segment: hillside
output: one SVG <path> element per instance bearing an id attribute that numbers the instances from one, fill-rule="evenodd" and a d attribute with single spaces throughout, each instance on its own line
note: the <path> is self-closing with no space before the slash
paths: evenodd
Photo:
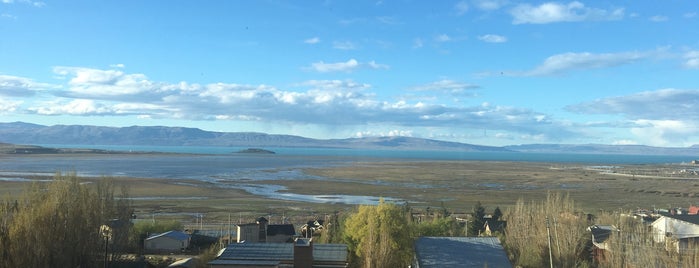
<path id="1" fill-rule="evenodd" d="M 485 146 L 408 137 L 377 137 L 321 140 L 289 135 L 279 135 L 251 132 L 212 132 L 194 128 L 153 126 L 109 127 L 82 125 L 65 125 L 45 126 L 20 122 L 13 123 L 0 123 L 0 142 L 19 144 L 57 144 L 90 145 L 151 145 L 174 146 L 220 146 L 243 147 L 305 147 L 328 148 L 381 149 L 410 150 L 448 150 L 471 151 L 509 151 L 503 147 Z"/>

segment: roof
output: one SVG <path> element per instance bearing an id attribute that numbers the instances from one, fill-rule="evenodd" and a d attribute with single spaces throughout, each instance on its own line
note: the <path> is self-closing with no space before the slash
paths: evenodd
<path id="1" fill-rule="evenodd" d="M 293 253 L 294 243 L 237 243 L 228 245 L 218 258 L 217 261 L 221 261 L 226 260 L 263 262 L 278 261 L 293 261 Z M 314 261 L 325 262 L 346 262 L 348 253 L 346 244 L 313 244 L 313 255 Z"/>
<path id="2" fill-rule="evenodd" d="M 444 267 L 487 267 L 512 267 L 505 252 L 498 239 L 494 237 L 420 237 L 415 243 L 415 248 L 417 261 L 419 268 Z"/>
<path id="3" fill-rule="evenodd" d="M 593 244 L 597 247 L 602 249 L 606 249 L 605 241 L 608 240 L 613 230 L 614 231 L 618 231 L 618 228 L 612 225 L 594 225 L 587 228 L 591 233 L 593 240 Z"/>
<path id="4" fill-rule="evenodd" d="M 290 224 L 275 224 L 271 225 L 267 225 L 267 234 L 268 236 L 281 235 L 288 235 L 292 236 L 296 234 L 295 230 L 294 225 Z"/>
<path id="5" fill-rule="evenodd" d="M 168 268 L 181 267 L 196 267 L 198 260 L 194 258 L 186 258 L 174 262 L 167 266 Z"/>
<path id="6" fill-rule="evenodd" d="M 180 231 L 176 231 L 172 230 L 174 231 L 170 231 L 163 233 L 159 234 L 148 237 L 146 240 L 157 239 L 155 238 L 165 237 L 180 241 L 184 240 L 188 240 L 190 237 L 190 235 Z"/>
<path id="7" fill-rule="evenodd" d="M 685 214 L 681 214 L 679 215 L 664 215 L 664 216 L 686 222 L 694 224 L 699 225 L 699 215 L 691 215 Z"/>

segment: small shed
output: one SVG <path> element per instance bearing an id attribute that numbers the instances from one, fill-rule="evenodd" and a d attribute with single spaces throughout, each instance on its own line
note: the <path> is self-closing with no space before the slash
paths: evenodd
<path id="1" fill-rule="evenodd" d="M 180 251 L 185 249 L 189 247 L 190 235 L 186 233 L 179 231 L 169 231 L 167 232 L 151 236 L 146 239 L 145 242 L 144 248 L 149 251 L 154 251 L 169 252 Z"/>
<path id="2" fill-rule="evenodd" d="M 507 255 L 499 241 L 496 237 L 420 237 L 415 243 L 415 257 L 412 267 L 417 268 L 458 267 L 512 267 Z"/>

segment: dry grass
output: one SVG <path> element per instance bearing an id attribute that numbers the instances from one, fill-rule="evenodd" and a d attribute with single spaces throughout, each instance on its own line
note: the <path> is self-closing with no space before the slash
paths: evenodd
<path id="1" fill-rule="evenodd" d="M 581 210 L 594 213 L 600 210 L 610 210 L 675 206 L 685 206 L 694 201 L 699 194 L 699 180 L 683 179 L 641 178 L 602 173 L 586 169 L 580 165 L 563 165 L 544 163 L 480 161 L 417 161 L 413 162 L 361 162 L 346 166 L 319 168 L 308 168 L 303 171 L 310 176 L 306 179 L 286 180 L 270 180 L 251 183 L 283 185 L 291 192 L 301 194 L 335 194 L 389 197 L 407 200 L 414 207 L 444 207 L 454 212 L 468 212 L 478 200 L 490 211 L 497 206 L 505 209 L 514 205 L 518 199 L 537 201 L 546 199 L 547 192 L 562 192 L 574 199 Z M 305 217 L 350 209 L 355 205 L 309 203 L 271 199 L 250 194 L 238 189 L 222 188 L 205 181 L 140 178 L 116 178 L 115 184 L 128 185 L 132 197 L 159 197 L 155 199 L 135 199 L 134 204 L 138 212 L 148 215 L 155 213 L 204 213 L 212 220 L 226 220 L 229 214 L 246 215 L 251 219 L 261 215 L 286 216 L 301 215 Z M 20 192 L 28 183 L 0 181 L 0 195 L 9 195 Z M 89 181 L 101 178 L 84 178 Z M 319 181 L 316 176 L 327 178 Z"/>

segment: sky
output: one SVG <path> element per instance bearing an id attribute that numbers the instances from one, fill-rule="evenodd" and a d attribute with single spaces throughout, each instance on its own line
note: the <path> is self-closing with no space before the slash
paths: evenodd
<path id="1" fill-rule="evenodd" d="M 384 0 L 362 1 L 157 1 L 68 1 L 0 0 L 0 122 L 20 121 L 44 125 L 153 126 L 179 126 L 226 132 L 259 132 L 296 135 L 322 139 L 385 136 L 404 136 L 497 146 L 525 144 L 609 144 L 684 147 L 699 144 L 699 5 L 694 1 L 527 1 L 487 0 L 439 1 Z"/>

